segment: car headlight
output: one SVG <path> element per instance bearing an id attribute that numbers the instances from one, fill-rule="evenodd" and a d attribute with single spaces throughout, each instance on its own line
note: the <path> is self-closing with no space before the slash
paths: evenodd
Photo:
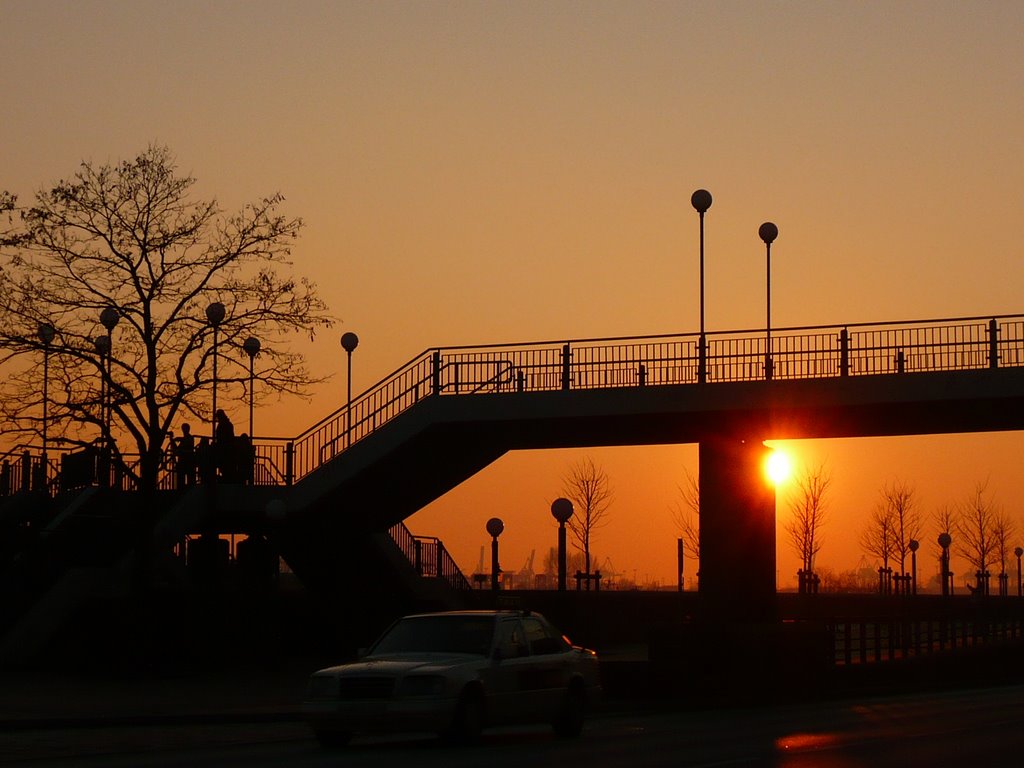
<path id="1" fill-rule="evenodd" d="M 405 696 L 437 696 L 442 695 L 445 691 L 445 677 L 436 675 L 411 675 L 403 678 L 400 688 L 400 695 Z"/>

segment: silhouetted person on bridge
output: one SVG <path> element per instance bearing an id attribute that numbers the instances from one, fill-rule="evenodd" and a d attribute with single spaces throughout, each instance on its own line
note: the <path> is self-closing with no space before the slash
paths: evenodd
<path id="1" fill-rule="evenodd" d="M 196 450 L 196 460 L 200 482 L 207 484 L 214 482 L 216 475 L 216 465 L 213 448 L 208 437 L 202 435 Z"/>
<path id="2" fill-rule="evenodd" d="M 184 423 L 182 427 L 182 434 L 176 441 L 174 445 L 175 459 L 175 468 L 178 488 L 184 488 L 196 484 L 196 458 L 195 439 L 191 432 L 190 424 Z"/>
<path id="3" fill-rule="evenodd" d="M 233 424 L 222 409 L 217 409 L 215 416 L 214 451 L 216 466 L 220 471 L 221 477 L 228 481 L 235 481 L 235 436 Z"/>

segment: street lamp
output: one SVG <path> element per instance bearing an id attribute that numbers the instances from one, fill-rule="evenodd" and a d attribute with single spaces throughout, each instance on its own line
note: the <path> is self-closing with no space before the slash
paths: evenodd
<path id="1" fill-rule="evenodd" d="M 55 336 L 55 327 L 51 324 L 44 322 L 38 325 L 37 334 L 43 345 L 44 353 L 43 396 L 42 439 L 42 459 L 44 470 L 44 483 L 48 464 L 47 452 L 48 448 L 48 361 L 50 346 Z"/>
<path id="2" fill-rule="evenodd" d="M 1024 548 L 1017 546 L 1014 550 L 1017 560 L 1017 567 L 1018 597 L 1024 596 L 1024 592 L 1022 592 L 1022 570 L 1021 559 L 1024 554 Z"/>
<path id="3" fill-rule="evenodd" d="M 699 189 L 691 195 L 691 204 L 699 214 L 699 279 L 700 301 L 699 305 L 700 319 L 700 328 L 698 362 L 698 380 L 701 384 L 706 381 L 706 359 L 707 353 L 705 327 L 704 296 L 705 292 L 704 263 L 704 215 L 710 207 L 713 201 L 712 196 L 707 190 Z"/>
<path id="4" fill-rule="evenodd" d="M 261 343 L 256 337 L 248 337 L 243 343 L 243 348 L 249 358 L 249 433 L 250 439 L 254 437 L 254 429 L 253 425 L 254 419 L 254 359 L 261 349 Z"/>
<path id="5" fill-rule="evenodd" d="M 110 333 L 118 323 L 120 319 L 121 315 L 120 311 L 114 306 L 108 306 L 102 310 L 100 317 L 100 321 L 104 328 Z"/>
<path id="6" fill-rule="evenodd" d="M 351 417 L 352 387 L 352 354 L 358 345 L 359 341 L 358 337 L 355 333 L 347 332 L 341 336 L 341 344 L 347 355 L 347 396 L 346 419 L 346 448 L 350 443 Z"/>
<path id="7" fill-rule="evenodd" d="M 950 560 L 949 549 L 952 539 L 948 532 L 941 532 L 938 537 L 938 543 L 942 550 L 941 557 L 942 591 L 943 597 L 948 597 L 950 593 L 950 579 L 949 564 Z"/>
<path id="8" fill-rule="evenodd" d="M 114 306 L 108 306 L 100 313 L 100 322 L 107 331 L 107 347 L 106 352 L 107 364 L 106 377 L 105 428 L 107 445 L 106 450 L 110 449 L 109 443 L 111 439 L 111 417 L 113 396 L 112 391 L 112 334 L 120 319 L 120 312 Z"/>
<path id="9" fill-rule="evenodd" d="M 917 592 L 917 572 L 916 553 L 920 546 L 918 541 L 914 539 L 911 539 L 908 544 L 911 554 L 912 565 L 911 580 L 911 594 L 916 596 Z"/>
<path id="10" fill-rule="evenodd" d="M 216 443 L 216 424 L 215 424 L 217 409 L 218 345 L 218 329 L 226 314 L 225 306 L 220 302 L 212 302 L 206 309 L 206 315 L 208 323 L 213 329 L 213 384 L 211 430 L 211 442 Z"/>
<path id="11" fill-rule="evenodd" d="M 765 222 L 759 228 L 758 233 L 766 246 L 766 262 L 767 266 L 766 281 L 767 298 L 766 303 L 766 342 L 765 365 L 765 380 L 771 380 L 773 374 L 771 348 L 771 290 L 770 286 L 771 270 L 771 245 L 778 236 L 778 228 L 773 222 Z"/>
<path id="12" fill-rule="evenodd" d="M 109 355 L 111 347 L 111 340 L 109 335 L 105 335 L 94 338 L 94 346 L 99 357 L 101 386 L 100 393 L 100 423 L 102 450 L 99 473 L 101 483 L 105 486 L 109 484 L 110 477 L 109 466 L 110 455 L 107 444 L 109 437 L 109 428 L 107 414 L 107 393 L 108 387 L 106 375 L 106 360 Z"/>
<path id="13" fill-rule="evenodd" d="M 486 524 L 486 531 L 492 537 L 491 550 L 491 573 L 492 571 L 491 585 L 492 591 L 497 592 L 499 589 L 499 575 L 500 571 L 499 560 L 499 551 L 498 538 L 504 529 L 503 521 L 499 518 L 495 517 L 488 520 Z"/>
<path id="14" fill-rule="evenodd" d="M 567 569 L 566 558 L 566 524 L 573 514 L 574 510 L 572 502 L 565 498 L 557 498 L 551 505 L 551 514 L 559 524 L 557 544 L 558 548 L 558 591 L 566 591 L 566 573 Z"/>
<path id="15" fill-rule="evenodd" d="M 677 537 L 677 591 L 682 592 L 684 591 L 684 560 L 685 554 L 684 545 L 684 541 L 682 537 Z"/>

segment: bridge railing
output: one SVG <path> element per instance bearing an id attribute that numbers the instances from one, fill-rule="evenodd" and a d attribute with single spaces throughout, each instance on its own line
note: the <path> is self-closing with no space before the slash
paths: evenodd
<path id="1" fill-rule="evenodd" d="M 707 334 L 702 372 L 699 334 L 690 334 L 435 348 L 426 351 L 293 439 L 265 439 L 257 441 L 253 479 L 257 484 L 292 484 L 426 398 L 435 396 L 552 391 L 709 383 L 807 379 L 1024 366 L 1024 314 L 902 322 L 781 328 L 772 330 L 770 341 L 765 330 L 743 330 Z M 11 459 L 7 494 L 23 483 Z"/>
<path id="2" fill-rule="evenodd" d="M 11 495 L 17 492 L 41 489 L 45 485 L 47 474 L 46 468 L 43 464 L 41 456 L 34 455 L 32 448 L 20 445 L 0 455 L 0 497 Z"/>
<path id="3" fill-rule="evenodd" d="M 343 406 L 291 442 L 288 481 L 299 479 L 427 396 L 528 392 L 688 384 L 701 382 L 699 334 L 682 334 L 429 349 L 352 401 L 351 410 Z M 765 331 L 745 330 L 707 334 L 704 379 L 707 383 L 803 379 L 1024 366 L 1024 315 L 782 328 L 772 330 L 770 342 Z"/>
<path id="4" fill-rule="evenodd" d="M 466 591 L 470 589 L 470 583 L 442 543 L 438 538 L 413 535 L 401 521 L 388 530 L 391 538 L 403 553 L 418 576 L 441 579 L 454 589 Z"/>

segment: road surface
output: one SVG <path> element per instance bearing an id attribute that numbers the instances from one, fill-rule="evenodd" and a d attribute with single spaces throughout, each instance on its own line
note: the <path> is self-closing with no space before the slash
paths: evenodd
<path id="1" fill-rule="evenodd" d="M 486 733 L 478 745 L 455 747 L 431 738 L 358 738 L 347 750 L 322 751 L 301 722 L 131 726 L 0 731 L 0 765 L 118 768 L 122 766 L 288 766 L 292 768 L 414 766 L 421 768 L 504 768 L 638 766 L 717 768 L 721 766 L 777 766 L 781 768 L 820 768 L 944 766 L 993 768 L 1024 765 L 1024 685 L 963 691 L 790 705 L 771 708 L 717 709 L 712 711 L 631 709 L 594 715 L 580 740 L 556 740 L 546 728 L 503 729 Z"/>

